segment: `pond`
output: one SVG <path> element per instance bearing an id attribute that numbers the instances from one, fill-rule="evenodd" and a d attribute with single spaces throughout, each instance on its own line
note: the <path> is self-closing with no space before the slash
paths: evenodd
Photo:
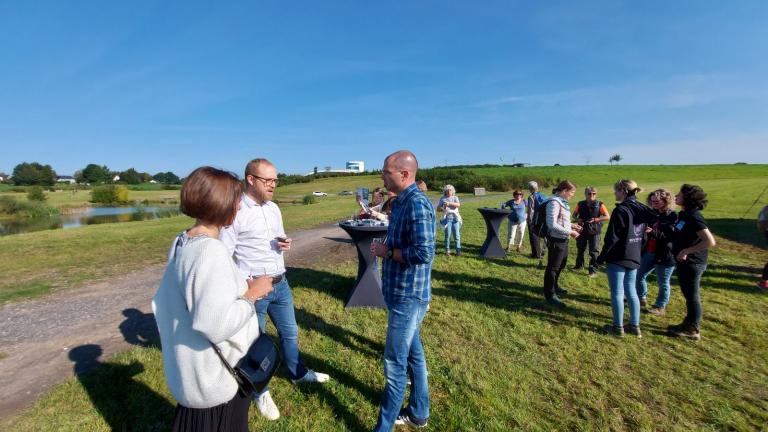
<path id="1" fill-rule="evenodd" d="M 178 207 L 94 207 L 78 213 L 62 215 L 50 218 L 25 219 L 21 220 L 0 220 L 0 236 L 46 230 L 75 228 L 87 225 L 109 223 L 141 221 L 174 216 L 180 214 Z"/>

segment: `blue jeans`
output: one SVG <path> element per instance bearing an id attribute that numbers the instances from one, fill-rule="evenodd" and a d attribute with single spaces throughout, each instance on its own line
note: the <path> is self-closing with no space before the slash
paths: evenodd
<path id="1" fill-rule="evenodd" d="M 646 298 L 648 293 L 648 288 L 646 279 L 650 272 L 655 270 L 657 282 L 659 290 L 656 300 L 653 306 L 657 308 L 664 308 L 668 305 L 671 290 L 670 285 L 671 278 L 675 268 L 675 265 L 667 266 L 654 263 L 655 254 L 646 252 L 642 256 L 640 269 L 638 269 L 636 288 L 637 288 L 637 293 L 640 299 Z"/>
<path id="2" fill-rule="evenodd" d="M 611 301 L 613 317 L 613 325 L 619 327 L 623 326 L 624 305 L 623 303 L 626 294 L 630 314 L 629 324 L 633 326 L 639 326 L 640 320 L 640 305 L 635 283 L 637 269 L 630 269 L 614 263 L 609 263 L 607 267 L 607 274 L 611 292 Z"/>
<path id="3" fill-rule="evenodd" d="M 273 286 L 273 291 L 255 304 L 260 330 L 264 333 L 266 325 L 266 315 L 268 314 L 276 328 L 279 336 L 283 360 L 288 370 L 290 378 L 294 380 L 302 378 L 308 371 L 301 360 L 298 345 L 298 326 L 295 318 L 294 305 L 290 287 L 286 278 L 282 280 Z"/>
<path id="4" fill-rule="evenodd" d="M 398 416 L 404 399 L 407 382 L 405 373 L 409 373 L 412 382 L 408 406 L 409 416 L 420 420 L 429 418 L 429 394 L 427 378 L 427 370 L 424 351 L 420 337 L 420 329 L 422 321 L 426 313 L 429 302 L 411 298 L 404 298 L 395 302 L 387 302 L 388 314 L 388 321 L 386 341 L 384 353 L 384 373 L 386 381 L 382 396 L 380 410 L 375 431 L 391 431 Z"/>
<path id="5" fill-rule="evenodd" d="M 461 234 L 460 234 L 462 223 L 456 219 L 449 217 L 446 220 L 446 225 L 444 226 L 445 242 L 445 248 L 446 252 L 450 250 L 450 239 L 452 234 L 455 241 L 457 251 L 461 251 Z"/>

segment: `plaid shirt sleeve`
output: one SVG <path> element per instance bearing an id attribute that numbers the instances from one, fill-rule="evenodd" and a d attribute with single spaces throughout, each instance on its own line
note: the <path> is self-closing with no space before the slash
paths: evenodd
<path id="1" fill-rule="evenodd" d="M 425 197 L 420 197 L 411 201 L 408 211 L 408 218 L 411 222 L 408 245 L 401 249 L 402 257 L 406 264 L 411 265 L 430 263 L 434 259 L 435 237 L 435 215 L 431 204 Z"/>

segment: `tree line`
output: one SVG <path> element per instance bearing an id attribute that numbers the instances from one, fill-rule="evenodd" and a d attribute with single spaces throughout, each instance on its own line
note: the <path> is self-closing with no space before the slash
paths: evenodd
<path id="1" fill-rule="evenodd" d="M 75 172 L 74 176 L 76 183 L 93 185 L 114 183 L 131 184 L 139 184 L 153 181 L 163 184 L 181 184 L 181 179 L 171 171 L 157 173 L 153 175 L 146 172 L 140 172 L 133 168 L 122 171 L 112 171 L 105 165 L 89 164 L 82 169 Z M 51 165 L 44 165 L 37 162 L 24 162 L 15 166 L 8 182 L 20 186 L 53 186 L 57 180 L 57 174 Z"/>

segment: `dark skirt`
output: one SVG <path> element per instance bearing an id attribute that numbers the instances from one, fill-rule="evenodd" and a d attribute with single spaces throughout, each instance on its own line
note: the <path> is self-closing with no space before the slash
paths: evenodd
<path id="1" fill-rule="evenodd" d="M 173 424 L 172 431 L 177 432 L 220 432 L 218 431 L 248 432 L 248 411 L 250 403 L 250 398 L 241 396 L 238 391 L 233 398 L 228 402 L 214 407 L 202 409 L 188 408 L 181 405 L 177 405 Z"/>

